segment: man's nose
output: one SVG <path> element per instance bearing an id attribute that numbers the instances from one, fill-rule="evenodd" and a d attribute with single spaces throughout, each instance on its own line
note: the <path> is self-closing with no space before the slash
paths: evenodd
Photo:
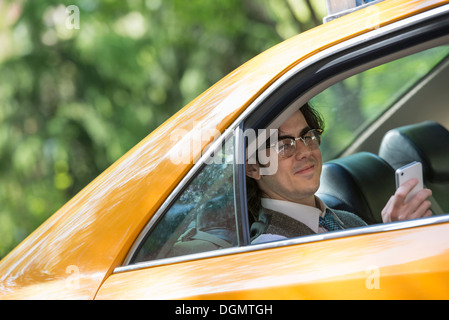
<path id="1" fill-rule="evenodd" d="M 310 156 L 312 151 L 311 150 L 308 146 L 307 146 L 301 141 L 297 141 L 296 144 L 296 148 L 295 153 L 294 155 L 296 160 L 301 160 Z"/>

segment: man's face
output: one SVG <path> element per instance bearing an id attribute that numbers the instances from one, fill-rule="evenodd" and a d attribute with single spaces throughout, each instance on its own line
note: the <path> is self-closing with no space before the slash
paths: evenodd
<path id="1" fill-rule="evenodd" d="M 280 200 L 285 200 L 313 206 L 315 205 L 315 201 L 314 194 L 319 188 L 322 165 L 321 152 L 319 148 L 312 150 L 303 144 L 299 139 L 296 143 L 296 150 L 293 156 L 284 159 L 280 157 L 278 159 L 278 169 L 274 175 L 261 175 L 259 169 L 259 165 L 249 165 L 247 168 L 247 175 L 257 180 L 259 187 L 262 191 L 264 197 Z M 280 126 L 278 134 L 280 138 L 287 136 L 295 138 L 299 137 L 311 129 L 308 125 L 302 113 L 298 110 Z M 269 152 L 275 152 L 272 148 Z"/>

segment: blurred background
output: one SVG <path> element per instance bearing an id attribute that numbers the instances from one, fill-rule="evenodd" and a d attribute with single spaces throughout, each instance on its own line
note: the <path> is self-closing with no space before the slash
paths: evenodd
<path id="1" fill-rule="evenodd" d="M 321 23 L 326 11 L 325 0 L 119 0 L 84 0 L 62 1 L 42 0 L 12 1 L 0 0 L 0 259 L 99 174 L 179 109 L 235 68 L 263 51 L 284 40 Z"/>

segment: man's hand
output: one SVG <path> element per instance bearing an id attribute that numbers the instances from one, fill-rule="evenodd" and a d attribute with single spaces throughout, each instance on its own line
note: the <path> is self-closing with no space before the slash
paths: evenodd
<path id="1" fill-rule="evenodd" d="M 413 219 L 430 216 L 433 214 L 430 210 L 431 202 L 426 199 L 432 195 L 432 191 L 429 189 L 424 189 L 420 191 L 406 203 L 404 203 L 407 195 L 418 183 L 417 179 L 414 178 L 407 181 L 398 188 L 393 196 L 391 197 L 382 211 L 382 216 L 383 222 L 388 222 Z"/>

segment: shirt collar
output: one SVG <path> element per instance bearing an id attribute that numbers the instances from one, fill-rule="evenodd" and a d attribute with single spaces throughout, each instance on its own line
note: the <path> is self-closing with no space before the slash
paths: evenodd
<path id="1" fill-rule="evenodd" d="M 323 218 L 326 210 L 326 205 L 319 198 L 315 196 L 316 202 L 319 208 L 288 201 L 271 199 L 267 198 L 262 198 L 261 203 L 264 208 L 282 213 L 294 219 L 303 223 L 315 232 L 318 233 L 319 231 L 319 217 L 322 216 Z"/>

